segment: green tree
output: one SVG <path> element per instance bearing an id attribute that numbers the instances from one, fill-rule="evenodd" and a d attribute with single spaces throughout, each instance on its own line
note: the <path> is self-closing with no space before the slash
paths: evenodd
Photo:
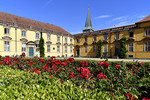
<path id="1" fill-rule="evenodd" d="M 42 32 L 40 33 L 41 35 L 39 44 L 40 56 L 40 57 L 44 57 L 45 55 L 44 42 L 44 40 L 42 36 Z"/>
<path id="2" fill-rule="evenodd" d="M 127 42 L 126 37 L 122 37 L 120 40 L 120 58 L 126 58 L 127 57 L 127 53 L 126 55 L 127 52 L 126 45 L 126 40 Z"/>
<path id="3" fill-rule="evenodd" d="M 101 57 L 101 53 L 102 41 L 100 39 L 97 43 L 97 57 L 100 58 Z"/>

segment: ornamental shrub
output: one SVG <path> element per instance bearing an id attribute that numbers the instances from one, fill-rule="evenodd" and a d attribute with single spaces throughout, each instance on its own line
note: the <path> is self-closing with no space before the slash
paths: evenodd
<path id="1" fill-rule="evenodd" d="M 102 43 L 100 39 L 97 43 L 97 57 L 100 58 L 101 56 L 101 51 Z"/>
<path id="2" fill-rule="evenodd" d="M 40 57 L 44 57 L 45 55 L 44 42 L 44 40 L 42 36 L 42 31 L 41 34 L 39 45 L 40 55 Z"/>
<path id="3" fill-rule="evenodd" d="M 127 53 L 126 55 L 127 52 L 126 45 L 126 37 L 122 37 L 120 40 L 120 58 L 126 58 L 127 57 Z"/>

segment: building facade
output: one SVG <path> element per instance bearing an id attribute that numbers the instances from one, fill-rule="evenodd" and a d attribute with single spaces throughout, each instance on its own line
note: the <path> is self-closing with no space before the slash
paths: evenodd
<path id="1" fill-rule="evenodd" d="M 123 26 L 119 27 L 111 28 L 102 30 L 92 31 L 92 30 L 90 15 L 88 14 L 87 16 L 85 28 L 83 29 L 83 33 L 77 34 L 74 35 L 74 56 L 87 57 L 96 57 L 97 48 L 96 45 L 99 40 L 103 41 L 102 42 L 102 55 L 113 58 L 117 58 L 119 56 L 120 52 L 120 45 L 119 41 L 122 37 L 126 37 L 127 39 L 126 50 L 127 48 L 127 58 L 150 58 L 150 15 L 143 19 L 144 20 L 139 21 L 132 25 Z M 90 26 L 91 28 L 89 28 Z M 89 14 L 89 11 L 88 12 Z"/>
<path id="2" fill-rule="evenodd" d="M 45 53 L 45 57 L 55 56 L 58 57 L 69 57 L 73 56 L 73 52 L 74 46 L 73 47 L 74 41 L 73 36 L 68 32 L 60 27 L 50 24 L 44 23 L 37 21 L 21 17 L 6 13 L 2 12 L 0 12 L 0 55 L 5 56 L 14 56 L 19 55 L 24 52 L 25 53 L 27 57 L 40 56 L 39 51 L 39 47 L 40 33 L 42 32 L 43 37 L 45 44 L 44 42 Z"/>

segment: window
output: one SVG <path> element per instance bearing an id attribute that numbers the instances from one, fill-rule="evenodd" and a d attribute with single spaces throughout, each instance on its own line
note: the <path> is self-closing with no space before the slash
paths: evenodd
<path id="1" fill-rule="evenodd" d="M 40 51 L 39 50 L 39 44 L 36 44 L 36 52 Z"/>
<path id="2" fill-rule="evenodd" d="M 60 46 L 57 46 L 57 52 L 60 53 Z"/>
<path id="3" fill-rule="evenodd" d="M 65 38 L 65 43 L 67 43 L 67 38 Z"/>
<path id="4" fill-rule="evenodd" d="M 85 42 L 87 42 L 87 38 L 85 38 Z"/>
<path id="5" fill-rule="evenodd" d="M 60 37 L 57 37 L 57 42 L 60 42 Z"/>
<path id="6" fill-rule="evenodd" d="M 47 52 L 50 52 L 50 45 L 47 45 Z"/>
<path id="7" fill-rule="evenodd" d="M 50 35 L 47 35 L 47 40 L 50 40 Z"/>
<path id="8" fill-rule="evenodd" d="M 87 53 L 87 46 L 85 46 L 85 53 Z"/>
<path id="9" fill-rule="evenodd" d="M 4 34 L 11 34 L 9 32 L 9 28 L 4 28 Z"/>
<path id="10" fill-rule="evenodd" d="M 128 47 L 129 51 L 128 49 L 129 52 L 133 52 L 133 43 L 129 43 L 129 49 Z"/>
<path id="11" fill-rule="evenodd" d="M 104 40 L 107 40 L 107 35 L 104 35 Z"/>
<path id="12" fill-rule="evenodd" d="M 72 39 L 70 39 L 70 43 L 72 43 Z"/>
<path id="13" fill-rule="evenodd" d="M 107 45 L 104 45 L 103 48 L 103 53 L 106 53 L 107 51 Z"/>
<path id="14" fill-rule="evenodd" d="M 146 42 L 145 45 L 145 51 L 148 52 L 150 51 L 150 42 Z"/>
<path id="15" fill-rule="evenodd" d="M 10 49 L 9 41 L 4 41 L 4 49 L 5 51 L 9 51 Z"/>
<path id="16" fill-rule="evenodd" d="M 96 45 L 93 45 L 93 53 L 96 53 Z"/>
<path id="17" fill-rule="evenodd" d="M 129 32 L 129 37 L 133 37 L 134 35 L 134 33 L 133 32 Z"/>
<path id="18" fill-rule="evenodd" d="M 78 44 L 80 42 L 78 38 L 77 41 Z"/>
<path id="19" fill-rule="evenodd" d="M 98 39 L 95 37 L 93 37 L 93 41 L 96 41 Z"/>
<path id="20" fill-rule="evenodd" d="M 115 34 L 115 39 L 119 39 L 119 34 Z"/>
<path id="21" fill-rule="evenodd" d="M 26 43 L 22 43 L 22 51 L 24 51 L 25 53 L 26 49 Z"/>
<path id="22" fill-rule="evenodd" d="M 67 53 L 67 46 L 65 46 L 65 53 Z"/>
<path id="23" fill-rule="evenodd" d="M 26 37 L 24 36 L 26 36 L 26 31 L 22 31 L 22 36 Z"/>
<path id="24" fill-rule="evenodd" d="M 39 38 L 39 33 L 36 33 L 36 38 Z"/>
<path id="25" fill-rule="evenodd" d="M 73 47 L 71 45 L 70 49 L 70 53 L 74 52 L 73 51 Z"/>
<path id="26" fill-rule="evenodd" d="M 145 35 L 147 35 L 145 36 L 150 35 L 150 30 L 146 30 Z"/>
<path id="27" fill-rule="evenodd" d="M 128 58 L 133 58 L 133 55 L 128 55 Z"/>

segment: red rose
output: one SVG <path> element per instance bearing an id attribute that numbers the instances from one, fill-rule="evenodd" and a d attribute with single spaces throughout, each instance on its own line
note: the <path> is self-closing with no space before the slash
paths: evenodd
<path id="1" fill-rule="evenodd" d="M 150 99 L 144 98 L 141 100 L 150 100 Z"/>
<path id="2" fill-rule="evenodd" d="M 100 72 L 97 76 L 98 79 L 107 79 L 106 75 L 101 73 Z"/>
<path id="3" fill-rule="evenodd" d="M 127 93 L 124 95 L 128 97 L 131 99 L 131 94 Z"/>
<path id="4" fill-rule="evenodd" d="M 82 70 L 84 68 L 82 67 L 78 67 L 77 70 L 78 72 Z"/>
<path id="5" fill-rule="evenodd" d="M 119 65 L 116 65 L 115 68 L 118 69 L 119 69 Z"/>
<path id="6" fill-rule="evenodd" d="M 101 61 L 103 62 L 98 63 L 97 66 L 101 66 L 102 65 L 107 68 L 109 67 L 109 64 L 105 62 Z"/>
<path id="7" fill-rule="evenodd" d="M 69 78 L 73 78 L 74 76 L 74 74 L 73 73 L 69 73 L 70 77 L 69 75 Z"/>
<path id="8" fill-rule="evenodd" d="M 142 65 L 141 66 L 145 64 L 142 62 L 138 64 Z"/>

